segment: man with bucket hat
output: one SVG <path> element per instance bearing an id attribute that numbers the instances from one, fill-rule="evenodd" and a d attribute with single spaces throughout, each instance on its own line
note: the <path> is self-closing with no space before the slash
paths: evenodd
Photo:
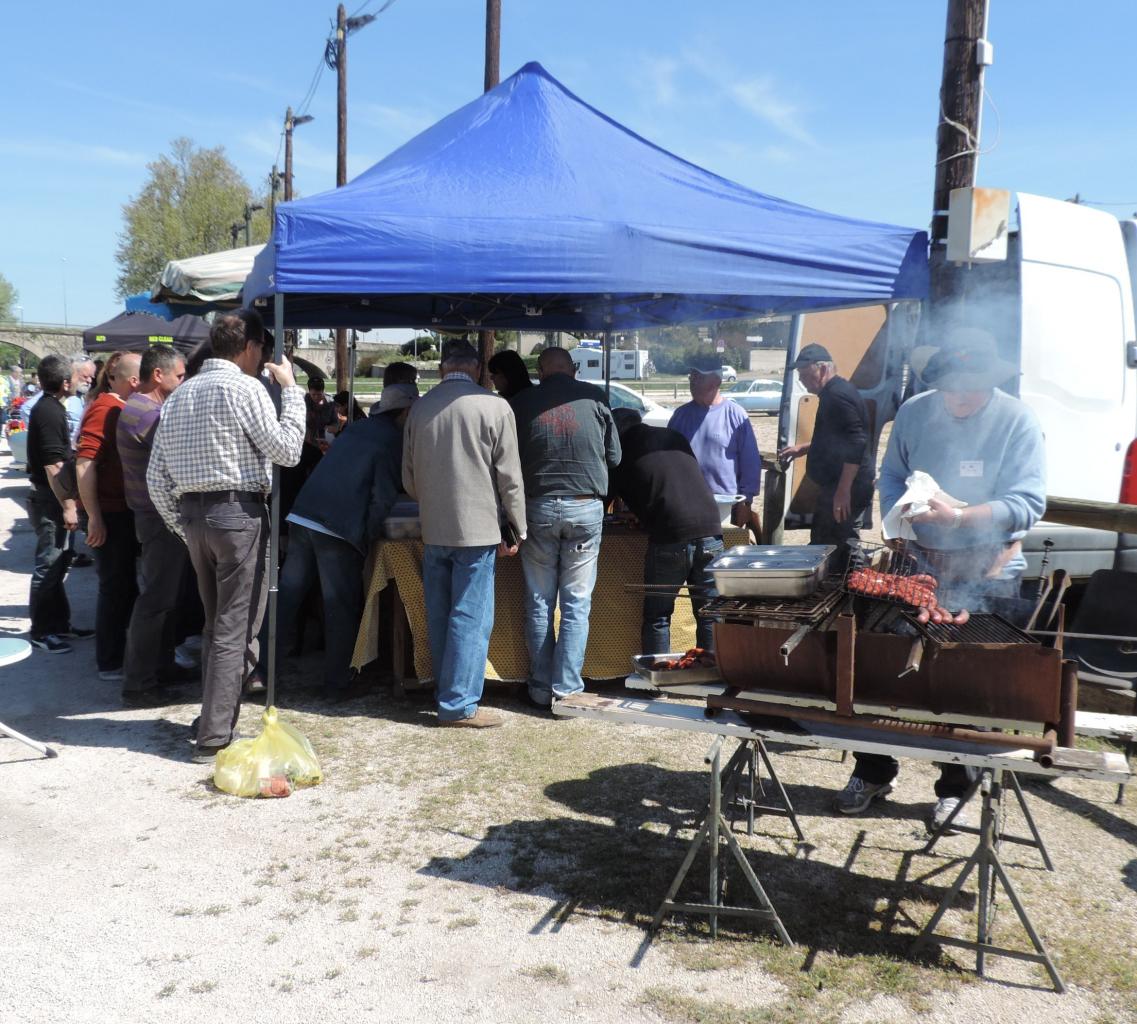
<path id="1" fill-rule="evenodd" d="M 819 398 L 817 414 L 812 439 L 809 443 L 785 447 L 778 454 L 781 459 L 791 460 L 807 454 L 806 475 L 819 489 L 812 517 L 810 543 L 837 546 L 833 568 L 844 571 L 851 559 L 859 562 L 859 531 L 872 499 L 874 470 L 867 410 L 859 391 L 848 381 L 838 375 L 834 361 L 828 350 L 820 344 L 812 343 L 803 347 L 792 365 L 806 390 Z"/>
<path id="2" fill-rule="evenodd" d="M 938 599 L 946 608 L 1016 615 L 1021 576 L 1026 567 L 1020 540 L 1045 512 L 1045 466 L 1043 434 L 1034 413 L 1021 401 L 999 388 L 1019 373 L 1015 365 L 999 357 L 993 336 L 979 328 L 959 327 L 949 330 L 942 346 L 915 348 L 909 360 L 914 373 L 930 389 L 908 400 L 897 412 L 879 477 L 880 513 L 885 516 L 904 499 L 909 475 L 921 470 L 935 480 L 940 494 L 929 499 L 926 510 L 909 506 L 900 510 L 915 531 L 915 541 L 905 549 L 916 558 L 916 572 L 928 572 L 939 580 Z M 889 756 L 858 754 L 852 778 L 835 800 L 838 811 L 857 814 L 891 790 L 899 765 Z M 929 827 L 938 829 L 956 809 L 971 783 L 967 769 L 959 765 L 942 765 Z"/>

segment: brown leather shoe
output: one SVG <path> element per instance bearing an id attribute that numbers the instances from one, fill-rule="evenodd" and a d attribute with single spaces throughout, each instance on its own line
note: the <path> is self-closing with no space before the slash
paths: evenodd
<path id="1" fill-rule="evenodd" d="M 439 720 L 439 725 L 446 727 L 483 729 L 487 728 L 500 727 L 504 721 L 501 715 L 495 712 L 479 707 L 474 716 L 455 720 Z"/>

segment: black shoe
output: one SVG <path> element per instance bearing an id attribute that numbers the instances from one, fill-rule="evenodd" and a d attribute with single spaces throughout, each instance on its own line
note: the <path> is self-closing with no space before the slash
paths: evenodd
<path id="1" fill-rule="evenodd" d="M 212 764 L 217 754 L 222 750 L 226 749 L 228 744 L 220 746 L 197 746 L 191 758 L 193 763 L 204 764 Z"/>
<path id="2" fill-rule="evenodd" d="M 522 701 L 527 707 L 550 716 L 552 713 L 552 704 L 539 701 L 533 697 L 527 687 L 522 688 L 520 696 Z"/>
<path id="3" fill-rule="evenodd" d="M 80 568 L 93 566 L 94 562 L 92 556 L 85 553 L 81 553 L 76 555 L 75 555 L 71 563 L 72 567 Z"/>
<path id="4" fill-rule="evenodd" d="M 263 694 L 267 691 L 267 684 L 263 677 L 255 670 L 245 681 L 243 689 L 243 695 L 247 697 L 256 695 Z"/>
<path id="5" fill-rule="evenodd" d="M 368 696 L 374 691 L 372 686 L 356 677 L 341 687 L 329 691 L 328 698 L 333 704 L 340 704 Z"/>
<path id="6" fill-rule="evenodd" d="M 95 636 L 95 630 L 78 627 L 70 626 L 64 630 L 60 631 L 57 635 L 64 638 L 85 640 Z"/>
<path id="7" fill-rule="evenodd" d="M 200 668 L 186 668 L 176 664 L 159 673 L 158 679 L 160 686 L 172 686 L 196 683 L 201 681 L 201 673 Z"/>
<path id="8" fill-rule="evenodd" d="M 141 690 L 123 691 L 121 695 L 122 702 L 125 707 L 140 708 L 165 707 L 175 704 L 182 703 L 182 699 L 163 686 L 156 686 Z"/>
<path id="9" fill-rule="evenodd" d="M 49 654 L 63 654 L 70 653 L 73 649 L 71 645 L 67 643 L 55 634 L 47 634 L 40 637 L 31 637 L 30 642 L 32 646 Z"/>

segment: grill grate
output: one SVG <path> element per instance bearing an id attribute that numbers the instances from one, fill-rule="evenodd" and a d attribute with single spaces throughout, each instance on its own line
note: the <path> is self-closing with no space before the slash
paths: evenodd
<path id="1" fill-rule="evenodd" d="M 813 625 L 818 623 L 826 617 L 844 596 L 839 589 L 824 584 L 817 593 L 801 598 L 715 598 L 706 602 L 699 611 L 700 616 L 738 622 L 756 622 L 760 620 L 774 620 Z"/>
<path id="2" fill-rule="evenodd" d="M 966 624 L 962 625 L 929 623 L 922 625 L 916 624 L 914 615 L 906 615 L 907 619 L 912 622 L 931 640 L 938 643 L 969 644 L 1024 644 L 1039 645 L 1037 639 L 1022 631 L 1000 616 L 993 614 L 972 614 Z"/>

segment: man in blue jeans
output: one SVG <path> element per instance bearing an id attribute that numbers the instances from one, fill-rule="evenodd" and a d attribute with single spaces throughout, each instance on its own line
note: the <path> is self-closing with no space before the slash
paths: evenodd
<path id="1" fill-rule="evenodd" d="M 538 358 L 539 388 L 526 388 L 512 397 L 526 500 L 526 514 L 529 536 L 521 551 L 526 587 L 526 637 L 530 658 L 528 693 L 530 702 L 543 708 L 584 689 L 581 673 L 587 643 L 592 592 L 595 583 L 609 468 L 620 462 L 620 441 L 602 389 L 575 380 L 575 366 L 566 350 L 550 346 Z M 554 636 L 554 609 L 560 604 L 560 635 Z"/>
<path id="2" fill-rule="evenodd" d="M 692 606 L 696 616 L 696 644 L 708 650 L 712 645 L 712 624 L 697 615 L 707 598 L 715 596 L 714 581 L 706 566 L 723 551 L 721 521 L 716 503 L 688 441 L 675 430 L 642 425 L 638 412 L 618 408 L 614 413 L 622 447 L 622 460 L 612 476 L 612 489 L 645 528 L 649 538 L 644 567 L 644 582 L 648 589 L 644 596 L 641 638 L 641 654 L 670 653 L 670 623 L 678 590 L 684 583 L 692 588 Z"/>
<path id="3" fill-rule="evenodd" d="M 440 726 L 484 728 L 502 725 L 502 717 L 479 706 L 484 684 L 486 658 L 494 617 L 494 575 L 496 554 L 514 555 L 526 534 L 525 506 L 514 419 L 508 403 L 476 384 L 480 368 L 479 352 L 466 342 L 453 342 L 445 347 L 441 366 L 442 380 L 413 405 L 405 428 L 402 472 L 404 488 L 419 504 L 424 549 L 422 571 L 429 640 Z M 503 513 L 514 534 L 507 543 L 501 526 Z"/>

